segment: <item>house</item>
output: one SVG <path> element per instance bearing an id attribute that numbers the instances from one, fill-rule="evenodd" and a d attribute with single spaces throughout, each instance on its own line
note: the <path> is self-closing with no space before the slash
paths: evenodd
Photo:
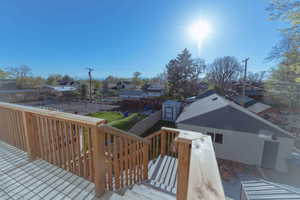
<path id="1" fill-rule="evenodd" d="M 181 111 L 181 103 L 176 101 L 168 100 L 164 102 L 162 106 L 162 120 L 168 121 L 175 122 L 178 116 Z"/>
<path id="2" fill-rule="evenodd" d="M 236 103 L 246 108 L 250 111 L 254 113 L 259 114 L 261 116 L 266 113 L 272 110 L 272 107 L 266 104 L 259 102 L 256 100 L 252 98 L 245 96 L 234 96 L 229 98 L 234 101 Z"/>
<path id="3" fill-rule="evenodd" d="M 161 84 L 157 83 L 153 83 L 155 84 L 146 85 L 145 90 L 143 90 L 147 93 L 147 97 L 159 97 L 163 95 L 164 95 L 164 88 Z"/>
<path id="4" fill-rule="evenodd" d="M 261 100 L 263 98 L 264 94 L 264 87 L 263 82 L 257 82 L 247 81 L 245 84 L 245 95 L 252 98 L 257 100 Z M 230 84 L 232 85 L 232 90 L 233 90 L 240 94 L 240 95 L 243 94 L 244 83 L 241 81 L 234 81 Z"/>
<path id="5" fill-rule="evenodd" d="M 0 89 L 3 90 L 16 90 L 17 88 L 16 80 L 14 79 L 0 79 Z"/>
<path id="6" fill-rule="evenodd" d="M 294 138 L 286 131 L 266 120 L 254 113 L 216 94 L 212 94 L 196 101 L 185 108 L 176 121 L 177 128 L 188 130 L 201 132 L 205 134 L 211 135 L 214 145 L 217 157 L 224 159 L 241 162 L 246 164 L 255 165 L 267 168 L 275 169 L 281 171 L 286 171 L 286 160 L 291 154 L 294 144 Z"/>
<path id="7" fill-rule="evenodd" d="M 121 91 L 119 95 L 120 98 L 125 99 L 138 99 L 145 98 L 147 95 L 144 91 L 140 90 L 123 90 L 125 91 Z"/>
<path id="8" fill-rule="evenodd" d="M 251 181 L 246 181 L 242 182 L 241 192 L 241 196 L 240 200 L 258 200 L 262 199 L 275 200 L 293 200 L 300 199 L 300 189 L 285 185 L 275 183 L 264 180 L 253 180 Z"/>
<path id="9" fill-rule="evenodd" d="M 54 92 L 72 92 L 77 90 L 77 88 L 73 86 L 66 86 L 62 85 L 54 86 L 49 85 L 45 86 L 41 89 L 46 90 Z"/>

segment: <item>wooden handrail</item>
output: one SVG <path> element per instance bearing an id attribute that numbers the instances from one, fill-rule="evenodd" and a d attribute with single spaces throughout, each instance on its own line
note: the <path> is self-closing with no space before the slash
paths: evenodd
<path id="1" fill-rule="evenodd" d="M 148 144 L 150 144 L 149 140 L 146 139 L 133 134 L 129 132 L 124 131 L 116 128 L 109 125 L 104 124 L 104 125 L 99 126 L 99 128 L 104 130 L 107 131 L 108 131 L 112 134 L 123 137 L 133 140 L 137 141 L 138 142 L 142 142 Z"/>
<path id="2" fill-rule="evenodd" d="M 104 148 L 101 150 L 95 148 L 95 153 L 99 156 L 94 160 L 97 162 L 96 165 L 101 166 L 106 170 L 98 173 L 96 176 L 97 181 L 101 180 L 105 180 L 105 184 L 96 183 L 96 194 L 100 195 L 106 190 L 118 190 L 123 188 L 134 184 L 139 183 L 148 179 L 148 167 L 149 159 L 148 157 L 149 141 L 129 133 L 113 127 L 106 125 L 102 125 L 97 127 L 98 131 L 98 138 L 101 134 L 101 143 Z M 100 141 L 96 142 L 100 144 Z"/>

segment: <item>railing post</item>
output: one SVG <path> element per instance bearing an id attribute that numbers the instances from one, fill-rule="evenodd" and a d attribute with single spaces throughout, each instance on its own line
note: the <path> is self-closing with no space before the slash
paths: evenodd
<path id="1" fill-rule="evenodd" d="M 190 144 L 178 140 L 178 169 L 177 186 L 176 199 L 179 200 L 187 200 L 188 184 L 189 180 L 189 176 L 190 156 Z"/>
<path id="2" fill-rule="evenodd" d="M 94 179 L 95 187 L 95 192 L 97 197 L 99 197 L 104 194 L 105 190 L 105 157 L 104 153 L 105 137 L 104 132 L 100 131 L 101 129 L 102 128 L 97 128 L 97 126 L 96 126 L 92 128 L 92 136 L 93 142 L 92 140 L 93 150 L 94 165 L 95 175 Z"/>
<path id="3" fill-rule="evenodd" d="M 23 110 L 22 115 L 23 125 L 24 129 L 26 145 L 27 152 L 29 160 L 35 160 L 37 157 L 37 151 L 38 149 L 36 148 L 37 146 L 36 138 L 34 132 L 35 132 L 34 130 L 38 127 L 33 127 L 35 126 L 33 122 L 33 115 L 27 112 L 24 112 Z"/>
<path id="4" fill-rule="evenodd" d="M 143 151 L 143 180 L 147 180 L 148 178 L 148 171 L 149 155 L 149 144 L 144 144 Z"/>
<path id="5" fill-rule="evenodd" d="M 166 154 L 166 135 L 167 137 L 166 131 L 162 130 L 161 131 L 161 135 L 160 133 L 161 139 L 161 147 L 160 148 L 161 152 L 161 156 L 165 156 Z"/>

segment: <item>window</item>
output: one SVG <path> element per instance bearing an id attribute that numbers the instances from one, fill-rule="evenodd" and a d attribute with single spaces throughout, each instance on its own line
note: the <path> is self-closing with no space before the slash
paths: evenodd
<path id="1" fill-rule="evenodd" d="M 215 137 L 215 143 L 223 144 L 223 135 L 221 134 L 216 134 Z"/>
<path id="2" fill-rule="evenodd" d="M 214 142 L 214 133 L 208 132 L 207 135 L 211 136 L 212 141 Z"/>

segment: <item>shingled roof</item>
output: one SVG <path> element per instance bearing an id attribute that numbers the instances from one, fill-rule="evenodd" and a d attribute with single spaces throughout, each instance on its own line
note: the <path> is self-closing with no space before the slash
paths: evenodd
<path id="1" fill-rule="evenodd" d="M 292 137 L 289 132 L 286 131 L 266 120 L 233 102 L 229 101 L 222 97 L 216 94 L 211 95 L 206 97 L 198 100 L 186 107 L 180 115 L 176 121 L 177 125 L 179 123 L 205 127 L 243 132 L 254 134 L 270 133 L 280 137 Z"/>

